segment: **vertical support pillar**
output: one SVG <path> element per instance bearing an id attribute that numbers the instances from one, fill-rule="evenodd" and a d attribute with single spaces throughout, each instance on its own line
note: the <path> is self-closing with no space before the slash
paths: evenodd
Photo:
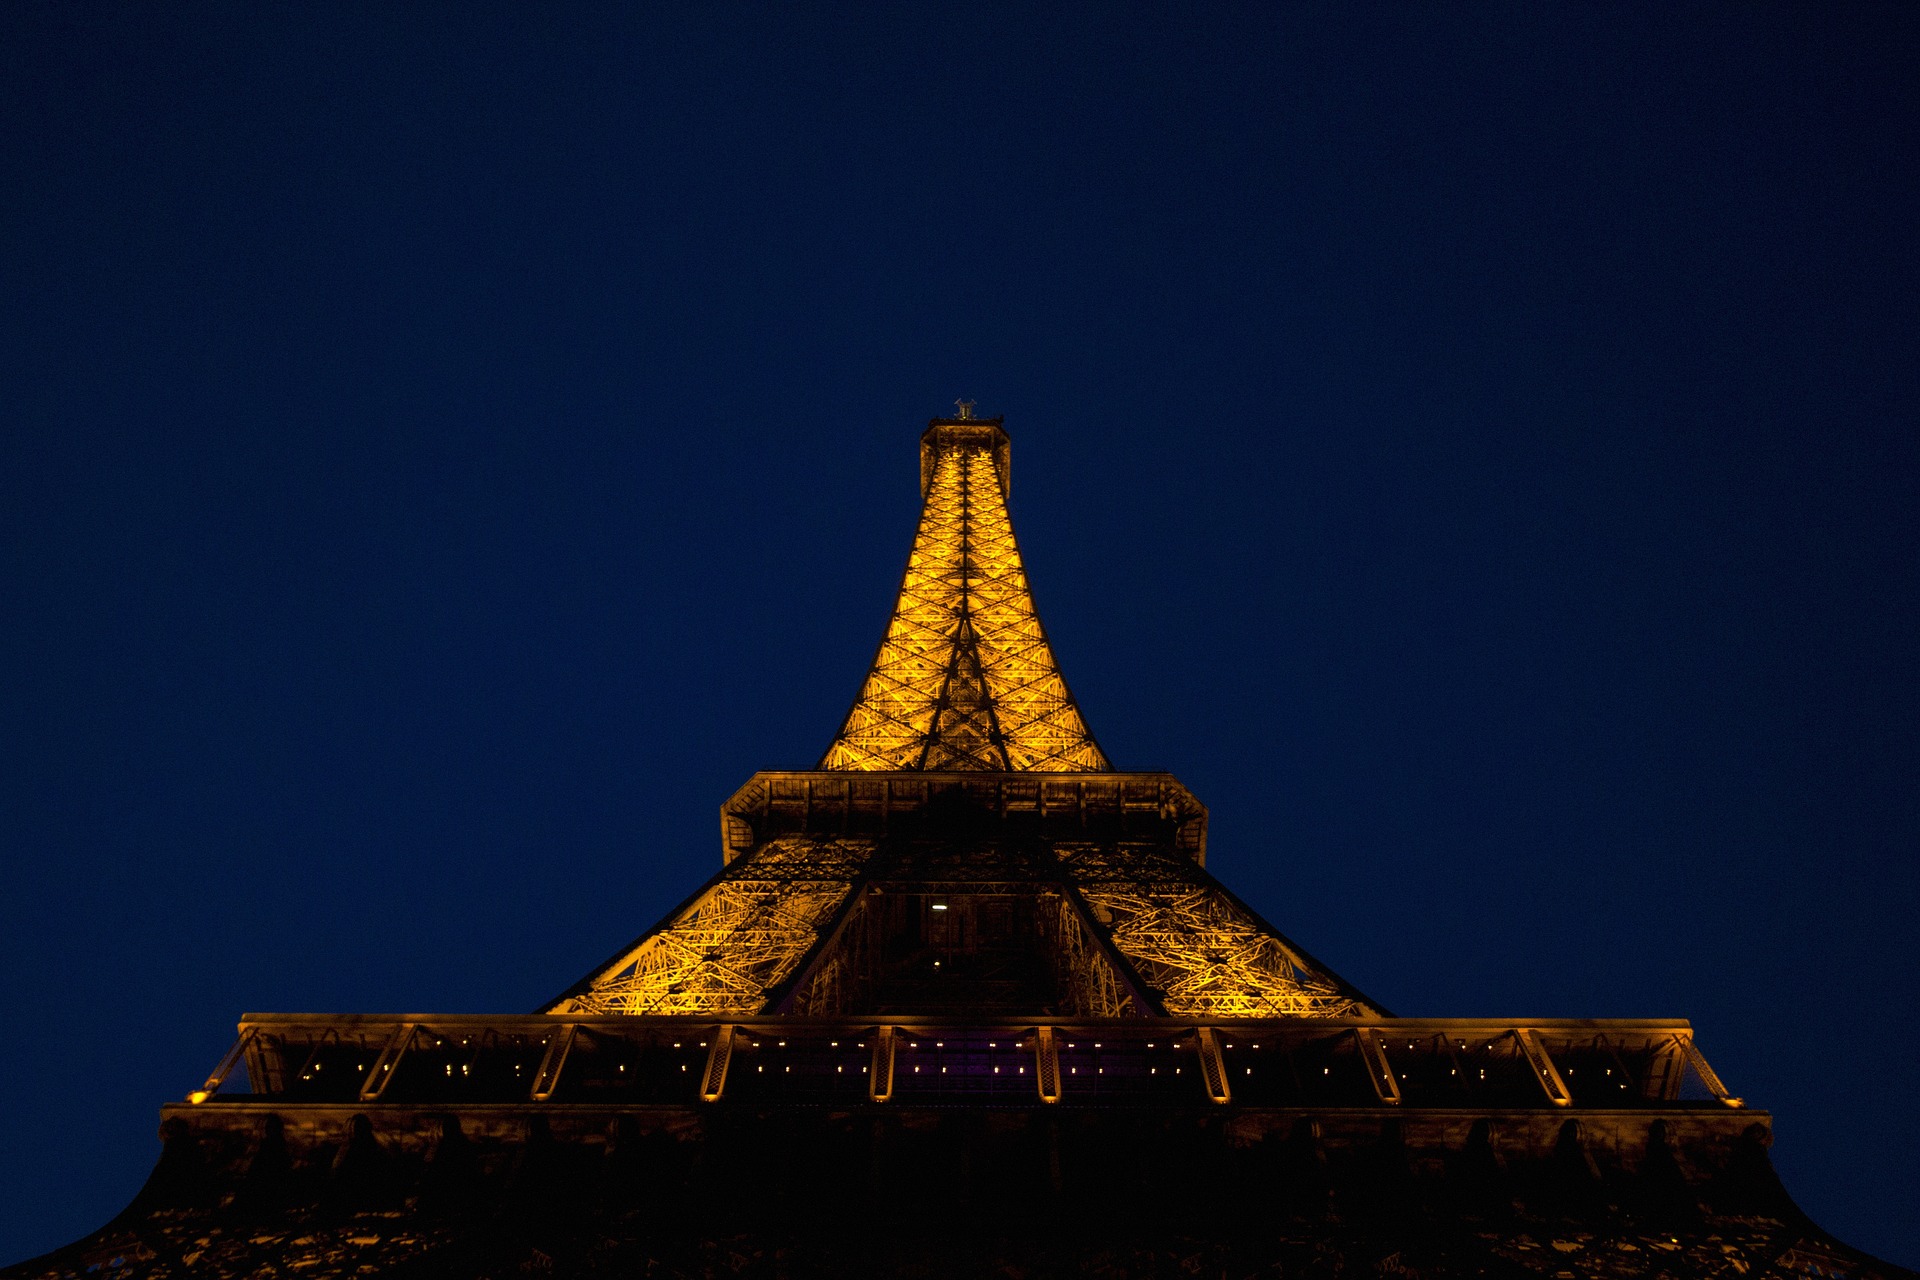
<path id="1" fill-rule="evenodd" d="M 1513 1032 L 1524 1056 L 1549 1100 L 1554 1106 L 1569 1107 L 1574 1103 L 1569 1089 L 1534 1031 L 1526 1027 Z"/>
<path id="2" fill-rule="evenodd" d="M 1716 1100 L 1729 1108 L 1744 1108 L 1744 1099 L 1731 1095 L 1698 1048 L 1691 1034 L 1687 1033 L 1676 1037 L 1685 1061 L 1695 1072 Z"/>
<path id="3" fill-rule="evenodd" d="M 890 1100 L 893 1088 L 894 1059 L 896 1038 L 896 1029 L 892 1026 L 884 1025 L 875 1028 L 869 1072 L 869 1095 L 872 1102 L 881 1103 Z"/>
<path id="4" fill-rule="evenodd" d="M 363 1081 L 359 1094 L 361 1101 L 375 1101 L 383 1094 L 407 1048 L 411 1045 L 416 1028 L 414 1023 L 402 1023 L 391 1035 Z"/>
<path id="5" fill-rule="evenodd" d="M 576 1024 L 567 1023 L 556 1026 L 550 1035 L 545 1053 L 534 1078 L 530 1091 L 530 1101 L 548 1101 L 557 1086 L 577 1030 Z"/>
<path id="6" fill-rule="evenodd" d="M 250 1051 L 255 1035 L 254 1029 L 247 1028 L 242 1030 L 236 1041 L 219 1062 L 200 1089 L 190 1093 L 187 1100 L 196 1105 L 204 1102 L 218 1091 L 241 1058 Z"/>
<path id="7" fill-rule="evenodd" d="M 1403 1099 L 1396 1077 L 1386 1056 L 1384 1036 L 1376 1028 L 1355 1028 L 1355 1039 L 1371 1085 L 1380 1101 L 1388 1105 L 1400 1105 Z"/>
<path id="8" fill-rule="evenodd" d="M 1057 1103 L 1062 1096 L 1061 1081 L 1058 1072 L 1058 1054 L 1055 1030 L 1052 1026 L 1040 1026 L 1036 1032 L 1036 1082 L 1039 1096 L 1044 1103 Z"/>
<path id="9" fill-rule="evenodd" d="M 702 1081 L 701 1098 L 707 1102 L 717 1102 L 722 1095 L 733 1046 L 733 1024 L 727 1024 L 716 1027 Z"/>
<path id="10" fill-rule="evenodd" d="M 1212 1027 L 1202 1027 L 1198 1029 L 1197 1046 L 1201 1076 L 1209 1097 L 1215 1104 L 1226 1104 L 1230 1102 L 1230 1089 L 1226 1067 L 1217 1034 Z"/>

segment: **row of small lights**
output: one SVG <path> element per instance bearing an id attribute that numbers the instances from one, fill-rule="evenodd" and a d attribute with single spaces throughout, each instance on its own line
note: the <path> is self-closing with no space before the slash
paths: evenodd
<path id="1" fill-rule="evenodd" d="M 315 1062 L 310 1072 L 303 1074 L 302 1079 L 311 1079 L 313 1074 L 323 1070 L 324 1062 Z M 471 1075 L 471 1064 L 462 1064 L 460 1072 L 463 1077 Z M 1171 1050 L 1178 1050 L 1189 1046 L 1171 1042 L 1166 1046 Z M 516 1063 L 513 1070 L 516 1075 L 523 1074 L 523 1064 Z M 922 1046 L 917 1042 L 908 1042 L 909 1050 L 917 1050 Z M 367 1068 L 366 1063 L 358 1063 L 355 1070 L 363 1073 Z M 446 1048 L 447 1040 L 436 1040 L 436 1048 Z M 1486 1068 L 1477 1069 L 1480 1080 L 1486 1079 Z M 449 1078 L 453 1073 L 453 1064 L 446 1064 L 445 1070 Z M 1417 1048 L 1417 1042 L 1409 1041 L 1406 1048 L 1413 1050 Z M 997 1049 L 999 1042 L 988 1042 L 989 1050 Z M 470 1038 L 463 1038 L 460 1042 L 463 1047 L 471 1044 Z M 945 1048 L 945 1041 L 935 1041 L 935 1048 Z M 1095 1042 L 1093 1048 L 1097 1050 L 1104 1048 L 1103 1042 Z M 1575 1073 L 1575 1068 L 1568 1067 L 1566 1073 L 1571 1078 Z M 1071 1050 L 1077 1047 L 1075 1042 L 1067 1042 L 1066 1048 Z M 1604 1069 L 1604 1074 L 1611 1078 L 1613 1070 L 1609 1067 Z M 1456 1042 L 1463 1051 L 1467 1047 L 1465 1040 Z M 1148 1042 L 1146 1048 L 1151 1050 L 1157 1047 L 1156 1042 Z M 780 1039 L 777 1047 L 786 1048 L 788 1042 Z M 1458 1067 L 1450 1069 L 1450 1076 L 1458 1076 Z M 1627 1081 L 1617 1082 L 1619 1088 L 1628 1088 Z M 830 1047 L 839 1048 L 840 1041 L 830 1041 Z M 1253 1043 L 1250 1048 L 1258 1051 L 1261 1047 L 1260 1043 Z M 1403 1071 L 1399 1078 L 1404 1081 L 1411 1077 Z M 1230 1042 L 1223 1047 L 1232 1051 L 1236 1046 Z M 709 1042 L 701 1041 L 698 1048 L 706 1049 Z M 674 1042 L 673 1047 L 680 1050 L 683 1046 L 682 1042 Z M 844 1073 L 844 1066 L 836 1066 L 836 1073 Z M 1243 1075 L 1252 1075 L 1251 1067 L 1244 1069 Z M 1330 1067 L 1323 1067 L 1323 1075 L 1330 1075 Z M 761 1042 L 750 1042 L 750 1047 L 759 1048 Z M 1070 1066 L 1070 1074 L 1077 1074 L 1077 1067 Z M 865 1049 L 865 1042 L 857 1042 L 857 1048 Z M 618 1065 L 618 1071 L 624 1073 L 625 1063 Z M 681 1063 L 680 1069 L 684 1074 L 689 1068 Z M 539 1043 L 544 1046 L 549 1042 L 544 1036 Z M 995 1066 L 992 1073 L 999 1074 L 1002 1068 Z M 764 1064 L 756 1068 L 757 1072 L 764 1073 Z M 1024 1074 L 1025 1066 L 1020 1066 L 1017 1073 Z M 1104 1067 L 1097 1068 L 1097 1074 L 1104 1074 Z M 941 1073 L 946 1074 L 949 1068 L 942 1066 Z M 1157 1074 L 1157 1068 L 1150 1068 L 1150 1074 Z M 1176 1067 L 1175 1074 L 1181 1074 L 1183 1069 Z M 920 1067 L 916 1064 L 913 1071 L 918 1074 Z M 786 1066 L 785 1072 L 790 1074 L 792 1067 Z M 1392 1072 L 1385 1072 L 1386 1077 L 1391 1078 Z M 862 1067 L 863 1075 L 869 1068 Z M 386 1068 L 391 1071 L 391 1063 Z"/>

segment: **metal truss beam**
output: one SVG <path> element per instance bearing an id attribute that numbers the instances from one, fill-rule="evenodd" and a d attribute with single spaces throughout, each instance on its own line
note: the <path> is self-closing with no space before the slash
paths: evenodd
<path id="1" fill-rule="evenodd" d="M 204 1102 L 211 1097 L 222 1087 L 235 1067 L 245 1057 L 251 1060 L 256 1033 L 253 1029 L 243 1028 L 233 1045 L 222 1058 L 200 1088 L 188 1095 L 188 1102 L 196 1104 Z"/>
<path id="2" fill-rule="evenodd" d="M 1531 1028 L 1520 1028 L 1513 1033 L 1523 1055 L 1550 1102 L 1557 1107 L 1571 1106 L 1574 1099 L 1566 1083 L 1538 1035 Z"/>
<path id="3" fill-rule="evenodd" d="M 1686 1062 L 1717 1101 L 1730 1108 L 1742 1108 L 1745 1104 L 1742 1098 L 1731 1095 L 1700 1051 L 1691 1034 L 1683 1034 L 1676 1038 Z"/>
<path id="4" fill-rule="evenodd" d="M 871 1101 L 878 1103 L 886 1102 L 892 1098 L 895 1055 L 895 1028 L 889 1025 L 882 1025 L 874 1029 L 869 1075 L 869 1096 Z"/>
<path id="5" fill-rule="evenodd" d="M 1223 1105 L 1231 1102 L 1231 1090 L 1217 1032 L 1211 1027 L 1201 1027 L 1197 1032 L 1196 1045 L 1202 1077 L 1208 1096 L 1214 1103 Z"/>
<path id="6" fill-rule="evenodd" d="M 1062 1095 L 1056 1029 L 1050 1025 L 1037 1028 L 1035 1041 L 1036 1086 L 1039 1098 L 1044 1103 L 1059 1103 Z"/>
<path id="7" fill-rule="evenodd" d="M 380 1098 L 393 1077 L 393 1073 L 413 1041 L 417 1027 L 411 1023 L 403 1023 L 392 1034 L 367 1073 L 359 1092 L 361 1101 L 373 1101 Z"/>
<path id="8" fill-rule="evenodd" d="M 1391 1065 L 1387 1058 L 1384 1036 L 1375 1028 L 1360 1028 L 1355 1030 L 1354 1035 L 1372 1087 L 1379 1100 L 1388 1105 L 1399 1106 L 1402 1101 L 1402 1094 Z"/>
<path id="9" fill-rule="evenodd" d="M 529 1094 L 531 1101 L 544 1101 L 550 1099 L 557 1086 L 578 1028 L 573 1023 L 563 1023 L 558 1026 L 548 1040 L 546 1051 L 536 1072 Z"/>
<path id="10" fill-rule="evenodd" d="M 735 1028 L 731 1025 L 722 1025 L 715 1030 L 702 1076 L 701 1099 L 710 1103 L 719 1101 L 723 1094 L 732 1053 Z"/>

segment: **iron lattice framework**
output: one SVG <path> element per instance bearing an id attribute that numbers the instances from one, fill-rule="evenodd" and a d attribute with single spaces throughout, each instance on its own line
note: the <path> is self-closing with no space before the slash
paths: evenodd
<path id="1" fill-rule="evenodd" d="M 838 735 L 812 775 L 759 775 L 723 812 L 729 865 L 687 903 L 545 1009 L 556 1015 L 837 1016 L 971 1009 L 1100 1017 L 1380 1017 L 1383 1011 L 1267 925 L 1204 870 L 1204 809 L 1165 775 L 1117 775 L 1093 739 L 1060 673 L 1034 606 L 1007 509 L 1009 444 L 999 420 L 935 419 L 921 439 L 923 510 L 897 603 L 872 667 Z"/>
<path id="2" fill-rule="evenodd" d="M 873 664 L 848 717 L 818 767 L 823 770 L 1104 771 L 1110 766 L 1083 721 L 1057 665 L 1032 600 L 1007 508 L 1008 440 L 996 421 L 957 420 L 933 422 L 922 441 L 923 512 L 894 611 Z"/>
<path id="3" fill-rule="evenodd" d="M 872 843 L 788 837 L 770 842 L 708 884 L 674 914 L 597 973 L 589 989 L 562 999 L 549 1011 L 602 1014 L 740 1015 L 762 1011 L 768 991 L 780 985 L 815 945 L 821 929 L 848 896 Z"/>
<path id="4" fill-rule="evenodd" d="M 925 903 L 951 932 L 1016 902 L 1025 915 L 1009 932 L 1032 935 L 980 964 L 1017 967 L 1027 952 L 1046 971 L 1040 987 L 1019 988 L 1007 1010 L 1099 1017 L 1146 1016 L 1204 1018 L 1379 1016 L 1380 1010 L 1256 916 L 1170 841 L 1028 844 L 976 837 L 941 841 L 778 836 L 738 859 L 685 905 L 546 1010 L 565 1015 L 664 1014 L 748 1017 L 786 1011 L 812 1017 L 927 1010 L 944 982 L 972 1007 L 992 1006 L 991 986 L 960 987 L 958 978 L 901 966 L 897 903 Z M 994 949 L 977 936 L 962 941 L 976 959 Z"/>
<path id="5" fill-rule="evenodd" d="M 1121 844 L 1105 846 L 1060 845 L 1057 850 L 1068 878 L 1112 943 L 1141 977 L 1165 1015 L 1206 1018 L 1367 1016 L 1379 1011 L 1345 983 L 1324 972 L 1205 873 L 1167 848 L 1151 845 Z"/>

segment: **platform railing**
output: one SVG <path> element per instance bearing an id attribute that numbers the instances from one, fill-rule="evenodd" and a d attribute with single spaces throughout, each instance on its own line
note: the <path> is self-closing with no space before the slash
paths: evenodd
<path id="1" fill-rule="evenodd" d="M 620 1106 L 725 1104 L 1072 1106 L 1188 1105 L 1598 1109 L 1696 1105 L 1741 1107 L 1708 1064 L 1685 1020 L 1291 1020 L 1246 1021 L 959 1019 L 888 1017 L 843 1020 L 505 1017 L 412 1014 L 397 1016 L 251 1015 L 240 1023 L 238 1040 L 188 1102 L 206 1104 L 240 1099 L 400 1106 L 597 1103 Z"/>

